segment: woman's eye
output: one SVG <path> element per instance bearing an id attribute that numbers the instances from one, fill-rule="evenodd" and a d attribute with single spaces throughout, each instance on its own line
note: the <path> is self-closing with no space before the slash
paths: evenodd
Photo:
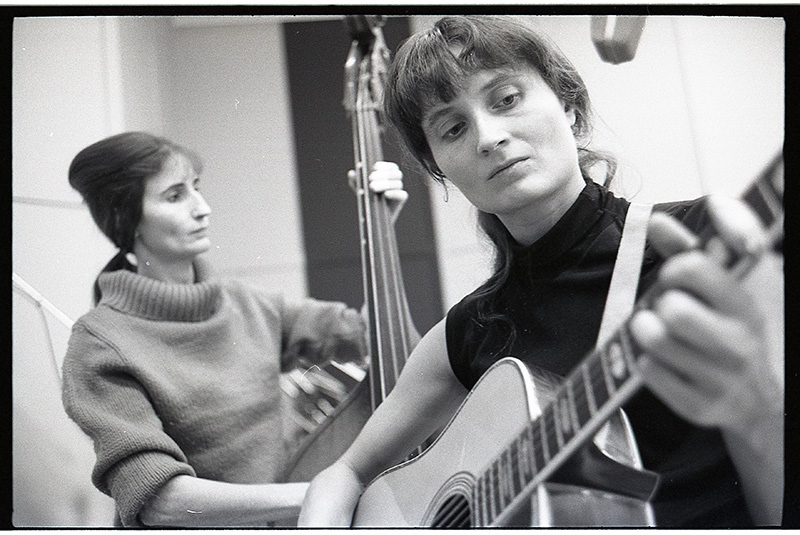
<path id="1" fill-rule="evenodd" d="M 508 107 L 516 103 L 519 97 L 519 93 L 511 93 L 501 98 L 498 102 L 497 107 Z"/>
<path id="2" fill-rule="evenodd" d="M 461 122 L 447 128 L 443 134 L 443 138 L 448 139 L 452 139 L 460 135 L 464 128 L 464 124 L 465 123 Z"/>
<path id="3" fill-rule="evenodd" d="M 167 201 L 172 203 L 180 201 L 183 195 L 183 191 L 172 191 L 167 197 Z"/>

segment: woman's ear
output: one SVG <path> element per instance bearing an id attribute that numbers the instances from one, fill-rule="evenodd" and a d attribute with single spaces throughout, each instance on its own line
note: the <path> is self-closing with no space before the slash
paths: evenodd
<path id="1" fill-rule="evenodd" d="M 564 110 L 568 121 L 571 126 L 575 126 L 577 116 L 573 107 L 569 106 L 568 104 L 564 104 Z"/>

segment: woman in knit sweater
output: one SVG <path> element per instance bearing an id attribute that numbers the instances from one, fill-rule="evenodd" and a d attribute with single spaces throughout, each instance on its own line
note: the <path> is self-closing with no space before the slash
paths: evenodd
<path id="1" fill-rule="evenodd" d="M 63 400 L 66 411 L 94 441 L 97 460 L 91 477 L 97 488 L 115 499 L 120 522 L 125 526 L 267 526 L 296 516 L 308 483 L 276 483 L 286 460 L 280 402 L 279 373 L 300 362 L 317 363 L 359 359 L 364 352 L 364 327 L 360 313 L 341 304 L 310 299 L 294 302 L 236 283 L 216 280 L 200 255 L 209 249 L 208 229 L 210 208 L 198 190 L 201 163 L 193 152 L 170 141 L 143 132 L 129 132 L 103 139 L 80 152 L 69 167 L 69 183 L 82 194 L 97 225 L 120 250 L 99 275 L 94 288 L 96 307 L 75 323 L 63 367 Z M 398 167 L 381 163 L 373 174 L 373 188 L 386 194 L 397 211 L 406 197 Z"/>

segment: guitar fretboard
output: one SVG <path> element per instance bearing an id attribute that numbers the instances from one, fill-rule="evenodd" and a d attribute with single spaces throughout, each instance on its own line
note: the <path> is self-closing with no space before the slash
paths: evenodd
<path id="1" fill-rule="evenodd" d="M 566 378 L 554 392 L 552 400 L 541 408 L 541 415 L 527 426 L 490 465 L 477 480 L 473 496 L 473 526 L 490 526 L 512 511 L 519 501 L 530 494 L 530 490 L 549 478 L 578 448 L 594 435 L 604 422 L 636 392 L 643 382 L 635 364 L 643 354 L 631 337 L 627 321 L 610 338 L 607 342 L 590 353 Z M 779 155 L 744 194 L 742 198 L 759 216 L 774 244 L 779 244 L 783 226 L 783 168 L 782 159 Z M 637 308 L 646 307 L 658 290 L 652 287 L 637 303 Z M 753 258 L 732 258 L 737 267 L 753 264 Z M 705 241 L 711 236 L 701 236 Z"/>

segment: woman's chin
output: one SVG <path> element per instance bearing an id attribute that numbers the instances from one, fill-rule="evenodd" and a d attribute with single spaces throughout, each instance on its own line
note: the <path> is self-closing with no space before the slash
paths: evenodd
<path id="1" fill-rule="evenodd" d="M 206 237 L 204 237 L 196 241 L 193 248 L 196 250 L 196 255 L 198 255 L 209 251 L 212 245 L 210 239 Z"/>

